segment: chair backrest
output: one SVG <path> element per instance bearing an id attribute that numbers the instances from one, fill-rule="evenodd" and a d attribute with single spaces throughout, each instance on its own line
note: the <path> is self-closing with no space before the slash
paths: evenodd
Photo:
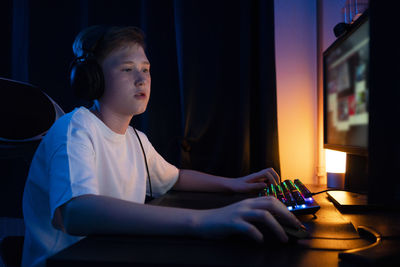
<path id="1" fill-rule="evenodd" d="M 0 255 L 6 267 L 17 267 L 21 266 L 22 255 L 23 249 L 24 236 L 6 236 L 0 243 Z"/>
<path id="2" fill-rule="evenodd" d="M 26 83 L 0 78 L 0 91 L 1 95 L 0 102 L 0 141 L 9 142 L 24 142 L 38 140 L 44 135 L 54 122 L 64 113 L 60 107 L 50 97 L 37 87 Z"/>
<path id="3" fill-rule="evenodd" d="M 13 217 L 22 218 L 22 197 L 26 179 L 32 158 L 36 149 L 42 138 L 57 119 L 64 114 L 61 108 L 47 95 L 37 87 L 29 84 L 8 79 L 0 78 L 0 181 L 0 203 L 7 203 L 7 205 L 0 205 L 0 217 Z"/>

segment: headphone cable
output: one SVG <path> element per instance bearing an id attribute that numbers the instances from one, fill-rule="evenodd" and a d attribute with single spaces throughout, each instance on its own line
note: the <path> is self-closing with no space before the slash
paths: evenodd
<path id="1" fill-rule="evenodd" d="M 150 198 L 152 199 L 153 197 L 151 181 L 150 176 L 147 160 L 147 159 L 143 145 L 139 136 L 135 128 L 133 127 L 131 128 L 133 128 L 136 135 L 139 141 L 139 143 L 141 147 L 143 153 L 146 169 L 148 177 L 149 185 Z"/>

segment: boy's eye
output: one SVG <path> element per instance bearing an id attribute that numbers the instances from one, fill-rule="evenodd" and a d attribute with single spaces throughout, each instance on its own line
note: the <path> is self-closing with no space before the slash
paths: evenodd
<path id="1" fill-rule="evenodd" d="M 147 73 L 151 70 L 147 69 L 143 69 L 144 74 L 145 73 Z"/>
<path id="2" fill-rule="evenodd" d="M 130 68 L 125 68 L 121 70 L 124 72 L 129 72 L 133 70 Z"/>

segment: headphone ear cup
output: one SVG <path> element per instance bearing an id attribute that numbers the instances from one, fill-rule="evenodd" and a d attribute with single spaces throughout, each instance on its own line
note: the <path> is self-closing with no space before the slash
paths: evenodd
<path id="1" fill-rule="evenodd" d="M 100 98 L 104 92 L 104 77 L 102 69 L 95 59 L 86 59 L 76 59 L 72 64 L 70 75 L 70 83 L 73 90 L 76 96 L 83 99 L 90 101 Z"/>

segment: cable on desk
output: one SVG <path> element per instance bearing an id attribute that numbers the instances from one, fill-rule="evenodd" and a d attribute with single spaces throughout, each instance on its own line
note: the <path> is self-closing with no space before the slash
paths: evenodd
<path id="1" fill-rule="evenodd" d="M 382 239 L 381 234 L 380 234 L 373 229 L 365 226 L 359 226 L 357 229 L 361 237 L 363 235 L 367 237 L 367 239 L 369 239 L 373 241 L 373 243 L 369 245 L 362 247 L 354 249 L 346 250 L 345 253 L 353 253 L 371 248 L 376 246 L 380 243 Z"/>
<path id="2" fill-rule="evenodd" d="M 302 244 L 300 244 L 300 247 L 305 248 L 311 250 L 329 251 L 341 251 L 343 252 L 347 250 L 347 249 L 331 248 L 324 248 L 312 247 Z"/>
<path id="3" fill-rule="evenodd" d="M 363 194 L 363 192 L 359 192 L 347 190 L 346 189 L 330 188 L 332 189 L 327 189 L 322 191 L 316 192 L 311 193 L 312 196 L 327 192 L 332 191 L 343 191 L 353 193 Z"/>
<path id="4" fill-rule="evenodd" d="M 299 244 L 303 247 L 314 250 L 331 251 L 343 251 L 343 253 L 351 253 L 364 250 L 378 245 L 381 241 L 382 240 L 382 236 L 374 230 L 368 227 L 362 226 L 357 227 L 358 232 L 360 236 L 361 237 L 353 238 L 342 238 L 320 237 L 312 237 L 312 236 L 306 239 L 317 239 L 338 240 L 355 240 L 362 239 L 363 236 L 368 240 L 372 241 L 372 243 L 366 246 L 360 247 L 361 248 L 349 249 L 327 248 L 325 248 L 311 247 L 306 244 Z"/>
<path id="5" fill-rule="evenodd" d="M 327 237 L 311 236 L 305 239 L 317 239 L 332 240 L 357 240 L 362 238 L 360 237 L 355 237 L 343 238 Z"/>

